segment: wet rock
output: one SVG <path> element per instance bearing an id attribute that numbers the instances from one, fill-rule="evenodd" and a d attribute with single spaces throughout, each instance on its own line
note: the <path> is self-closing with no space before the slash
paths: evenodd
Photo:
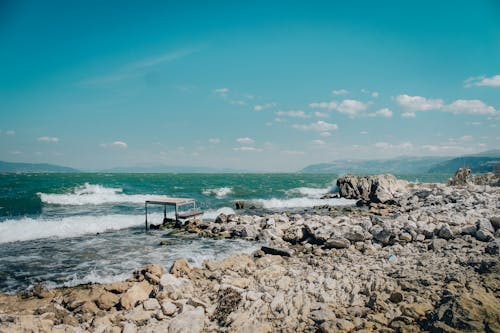
<path id="1" fill-rule="evenodd" d="M 293 250 L 288 248 L 283 247 L 269 246 L 262 246 L 261 249 L 265 254 L 276 255 L 289 257 L 292 256 L 293 252 Z"/>

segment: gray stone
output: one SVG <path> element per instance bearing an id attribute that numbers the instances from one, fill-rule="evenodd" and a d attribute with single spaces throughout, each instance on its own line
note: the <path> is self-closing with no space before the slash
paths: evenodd
<path id="1" fill-rule="evenodd" d="M 350 241 L 342 237 L 332 237 L 325 242 L 324 246 L 327 248 L 334 248 L 338 249 L 347 248 L 350 246 Z"/>

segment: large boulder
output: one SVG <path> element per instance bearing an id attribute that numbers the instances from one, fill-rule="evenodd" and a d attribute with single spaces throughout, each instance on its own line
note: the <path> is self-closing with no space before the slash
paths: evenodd
<path id="1" fill-rule="evenodd" d="M 395 176 L 389 174 L 369 176 L 358 176 L 349 174 L 337 180 L 337 185 L 341 197 L 349 199 L 358 199 L 378 203 L 390 203 L 396 201 L 401 194 L 405 193 L 408 183 L 407 181 L 397 179 Z"/>
<path id="2" fill-rule="evenodd" d="M 453 186 L 459 186 L 466 185 L 472 183 L 472 179 L 471 170 L 468 168 L 459 168 L 455 173 L 453 177 L 448 180 L 448 185 Z"/>
<path id="3" fill-rule="evenodd" d="M 146 300 L 150 297 L 151 292 L 153 291 L 153 287 L 147 281 L 143 281 L 137 283 L 129 289 L 121 297 L 120 302 L 122 309 L 129 309 L 135 307 L 137 304 Z"/>

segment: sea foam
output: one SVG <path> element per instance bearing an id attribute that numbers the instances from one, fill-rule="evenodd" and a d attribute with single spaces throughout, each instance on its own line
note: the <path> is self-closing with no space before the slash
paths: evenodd
<path id="1" fill-rule="evenodd" d="M 275 198 L 269 199 L 257 199 L 252 201 L 263 208 L 270 209 L 297 208 L 303 208 L 326 205 L 335 206 L 348 206 L 356 204 L 356 200 L 352 200 L 343 198 L 337 199 L 318 199 L 302 197 L 302 198 L 279 199 Z"/>
<path id="2" fill-rule="evenodd" d="M 208 196 L 213 195 L 214 195 L 218 198 L 223 198 L 232 193 L 233 191 L 234 190 L 230 187 L 222 187 L 218 188 L 214 188 L 204 189 L 202 192 L 203 194 Z"/>
<path id="3" fill-rule="evenodd" d="M 105 187 L 101 185 L 85 183 L 85 184 L 74 188 L 70 193 L 57 194 L 51 193 L 37 193 L 43 203 L 49 204 L 66 205 L 96 205 L 110 203 L 142 203 L 146 200 L 154 199 L 159 197 L 158 195 L 144 194 L 127 195 L 122 193 L 124 189 Z"/>

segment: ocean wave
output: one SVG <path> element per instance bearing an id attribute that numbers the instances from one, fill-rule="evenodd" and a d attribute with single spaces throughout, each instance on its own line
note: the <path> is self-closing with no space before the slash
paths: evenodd
<path id="1" fill-rule="evenodd" d="M 356 204 L 356 200 L 352 200 L 343 198 L 337 199 L 323 199 L 307 198 L 303 197 L 301 198 L 279 199 L 275 198 L 269 199 L 257 199 L 252 201 L 263 208 L 270 209 L 295 208 L 303 208 L 326 205 L 335 206 L 348 206 Z"/>
<path id="2" fill-rule="evenodd" d="M 230 187 L 221 187 L 219 188 L 213 188 L 205 189 L 201 192 L 205 195 L 209 196 L 214 195 L 218 198 L 223 198 L 232 193 L 233 191 L 234 190 Z"/>
<path id="3" fill-rule="evenodd" d="M 324 195 L 331 192 L 332 188 L 331 187 L 325 188 L 316 188 L 304 187 L 300 187 L 298 188 L 294 188 L 286 191 L 285 193 L 289 195 L 292 194 L 299 194 L 309 198 L 320 198 Z"/>
<path id="4" fill-rule="evenodd" d="M 56 194 L 52 193 L 37 193 L 43 203 L 49 204 L 66 205 L 96 205 L 110 203 L 143 203 L 147 200 L 158 198 L 158 195 L 144 194 L 128 195 L 122 193 L 124 189 L 105 187 L 98 184 L 94 184 L 85 183 L 85 184 L 74 188 L 71 193 Z"/>
<path id="5" fill-rule="evenodd" d="M 113 215 L 93 216 L 89 215 L 65 217 L 57 219 L 27 218 L 8 220 L 0 223 L 0 244 L 9 242 L 22 241 L 54 237 L 61 238 L 68 238 L 109 231 L 124 229 L 136 226 L 144 225 L 144 215 L 127 215 L 115 214 Z M 156 214 L 159 221 L 161 218 L 162 214 Z"/>

